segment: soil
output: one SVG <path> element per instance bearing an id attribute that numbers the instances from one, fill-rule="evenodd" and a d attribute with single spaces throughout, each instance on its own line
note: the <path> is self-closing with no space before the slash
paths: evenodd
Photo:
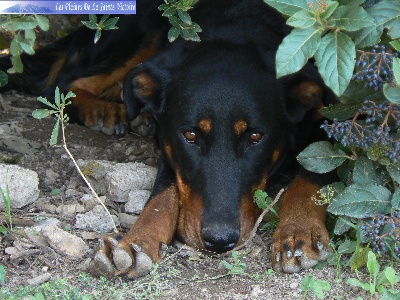
<path id="1" fill-rule="evenodd" d="M 7 275 L 4 284 L 0 286 L 0 299 L 4 290 L 9 289 L 15 291 L 20 287 L 32 284 L 31 280 L 46 274 L 48 280 L 64 279 L 82 294 L 93 294 L 95 299 L 147 299 L 155 297 L 162 299 L 317 299 L 311 291 L 303 298 L 301 283 L 303 279 L 310 275 L 316 280 L 320 279 L 328 281 L 331 287 L 325 294 L 325 299 L 355 299 L 359 296 L 368 297 L 367 293 L 358 288 L 352 287 L 345 283 L 348 277 L 357 277 L 346 269 L 340 273 L 338 282 L 338 271 L 336 267 L 327 265 L 293 274 L 280 274 L 271 271 L 270 249 L 271 231 L 266 231 L 258 234 L 248 246 L 238 252 L 238 256 L 243 264 L 237 275 L 230 274 L 224 261 L 233 264 L 232 252 L 224 255 L 212 255 L 197 252 L 178 243 L 174 243 L 163 261 L 147 276 L 139 280 L 129 280 L 122 278 L 117 278 L 107 282 L 83 275 L 88 259 L 93 255 L 99 235 L 91 232 L 82 232 L 74 228 L 75 216 L 68 216 L 43 209 L 43 203 L 57 207 L 63 204 L 76 203 L 78 198 L 90 192 L 79 176 L 63 148 L 59 146 L 49 147 L 49 141 L 54 122 L 52 118 L 37 120 L 30 115 L 33 109 L 39 107 L 36 97 L 15 92 L 9 92 L 2 95 L 0 106 L 0 126 L 4 139 L 0 140 L 0 162 L 20 165 L 38 173 L 39 179 L 40 196 L 37 202 L 18 210 L 13 210 L 12 214 L 16 223 L 28 225 L 47 218 L 56 218 L 61 221 L 61 227 L 84 239 L 91 249 L 82 259 L 71 259 L 46 246 L 34 245 L 27 245 L 22 229 L 17 229 L 6 235 L 0 235 L 0 264 L 6 268 Z M 67 128 L 67 144 L 76 159 L 101 159 L 117 162 L 127 162 L 138 161 L 155 166 L 159 152 L 152 138 L 130 133 L 123 137 L 110 136 L 75 124 L 69 124 Z M 20 258 L 11 260 L 5 249 L 12 246 L 28 247 L 26 254 Z M 106 202 L 113 213 L 124 210 L 119 204 Z M 52 24 L 53 35 L 44 37 L 51 40 L 59 30 L 59 26 Z M 70 20 L 57 17 L 51 21 L 64 23 Z M 364 282 L 368 282 L 368 277 L 361 272 L 359 276 Z M 61 30 L 71 25 L 61 24 Z M 59 299 L 77 299 L 72 297 L 62 297 Z M 127 228 L 118 228 L 123 232 Z"/>

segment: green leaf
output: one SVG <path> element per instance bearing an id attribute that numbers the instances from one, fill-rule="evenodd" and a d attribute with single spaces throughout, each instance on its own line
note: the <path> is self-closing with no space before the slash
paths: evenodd
<path id="1" fill-rule="evenodd" d="M 169 31 L 168 32 L 168 39 L 171 43 L 172 42 L 178 38 L 179 37 L 180 29 L 175 27 L 171 27 Z"/>
<path id="2" fill-rule="evenodd" d="M 341 217 L 340 216 L 336 222 L 334 230 L 334 234 L 337 235 L 341 235 L 345 233 L 346 232 L 351 229 L 351 227 L 345 220 Z"/>
<path id="3" fill-rule="evenodd" d="M 400 277 L 396 275 L 396 272 L 392 267 L 388 266 L 384 269 L 384 274 L 387 280 L 391 286 L 393 286 L 400 281 Z"/>
<path id="4" fill-rule="evenodd" d="M 37 99 L 37 100 L 45 105 L 49 106 L 56 110 L 59 109 L 56 106 L 48 101 L 47 98 L 46 98 L 39 96 Z"/>
<path id="5" fill-rule="evenodd" d="M 370 285 L 369 283 L 364 283 L 359 280 L 355 278 L 348 278 L 347 283 L 348 284 L 352 286 L 359 287 L 360 287 L 365 290 L 368 291 L 369 291 Z"/>
<path id="6" fill-rule="evenodd" d="M 189 25 L 193 24 L 192 23 L 190 15 L 186 12 L 179 10 L 178 13 L 179 18 L 185 23 Z"/>
<path id="7" fill-rule="evenodd" d="M 194 29 L 181 29 L 181 31 L 180 31 L 182 36 L 185 40 L 196 41 L 200 41 L 200 38 Z"/>
<path id="8" fill-rule="evenodd" d="M 360 30 L 352 32 L 348 32 L 348 35 L 351 37 L 355 44 L 357 48 L 364 48 L 372 46 L 378 43 L 379 42 L 383 32 L 383 26 L 378 26 L 374 25 L 376 26 L 371 26 L 363 28 Z"/>
<path id="9" fill-rule="evenodd" d="M 99 22 L 99 24 L 102 24 L 103 23 L 109 18 L 110 14 L 104 14 L 101 18 Z"/>
<path id="10" fill-rule="evenodd" d="M 20 55 L 15 55 L 10 58 L 12 63 L 13 67 L 6 71 L 9 73 L 22 73 L 23 71 L 23 64 Z"/>
<path id="11" fill-rule="evenodd" d="M 400 86 L 400 58 L 393 58 L 392 67 L 394 77 L 398 86 Z"/>
<path id="12" fill-rule="evenodd" d="M 315 58 L 320 73 L 325 82 L 332 90 L 336 95 L 340 96 L 346 89 L 351 79 L 355 64 L 355 46 L 349 36 L 341 32 L 332 32 L 325 35 L 322 39 L 319 47 L 315 54 Z"/>
<path id="13" fill-rule="evenodd" d="M 391 102 L 396 104 L 400 104 L 400 86 L 391 87 L 388 83 L 385 83 L 383 87 L 383 92 L 385 97 Z"/>
<path id="14" fill-rule="evenodd" d="M 399 25 L 400 19 L 400 1 L 394 0 L 388 1 L 382 1 L 372 6 L 368 11 L 375 21 L 378 27 L 385 27 L 389 29 L 389 30 Z"/>
<path id="15" fill-rule="evenodd" d="M 97 16 L 94 14 L 89 14 L 89 20 L 92 24 L 96 24 L 97 22 Z"/>
<path id="16" fill-rule="evenodd" d="M 396 300 L 400 299 L 400 291 L 396 290 L 388 290 L 386 289 L 382 292 L 380 300 Z"/>
<path id="17" fill-rule="evenodd" d="M 364 0 L 338 0 L 341 6 L 342 5 L 350 5 L 357 6 L 361 5 L 366 1 Z"/>
<path id="18" fill-rule="evenodd" d="M 34 44 L 34 40 L 27 39 L 23 38 L 19 39 L 21 40 L 18 40 L 20 46 L 23 51 L 30 55 L 36 54 L 33 48 Z"/>
<path id="19" fill-rule="evenodd" d="M 315 16 L 310 12 L 308 11 L 302 10 L 297 12 L 287 20 L 287 24 L 293 27 L 302 28 L 306 28 L 311 26 L 315 24 L 316 20 Z"/>
<path id="20" fill-rule="evenodd" d="M 354 184 L 345 189 L 341 194 L 334 198 L 328 207 L 327 211 L 336 215 L 339 215 L 357 218 L 365 218 L 366 213 L 380 213 L 384 214 L 390 212 L 391 205 L 390 200 L 391 194 L 389 190 L 382 186 L 371 184 L 362 186 Z"/>
<path id="21" fill-rule="evenodd" d="M 285 15 L 291 16 L 295 14 L 297 12 L 301 10 L 310 10 L 309 6 L 307 5 L 307 1 L 291 0 L 264 0 L 264 2 L 276 9 L 280 12 Z"/>
<path id="22" fill-rule="evenodd" d="M 353 254 L 356 249 L 356 242 L 346 239 L 343 243 L 340 244 L 337 250 L 338 253 L 341 254 Z"/>
<path id="23" fill-rule="evenodd" d="M 325 173 L 333 170 L 342 164 L 347 158 L 346 154 L 342 151 L 333 147 L 329 142 L 325 141 L 321 141 L 312 144 L 307 147 L 297 156 L 297 159 L 304 168 L 312 172 L 321 173 Z"/>
<path id="24" fill-rule="evenodd" d="M 387 171 L 388 171 L 390 176 L 399 184 L 400 184 L 400 165 L 398 164 L 391 164 L 387 166 L 386 167 Z"/>
<path id="25" fill-rule="evenodd" d="M 114 17 L 114 18 L 109 19 L 104 22 L 104 28 L 105 30 L 109 30 L 118 29 L 118 27 L 116 25 L 119 19 L 118 17 Z"/>
<path id="26" fill-rule="evenodd" d="M 174 6 L 170 6 L 170 7 L 166 9 L 162 15 L 162 16 L 169 17 L 175 15 L 177 10 Z"/>
<path id="27" fill-rule="evenodd" d="M 94 44 L 96 44 L 99 40 L 101 37 L 101 31 L 99 28 L 97 31 L 96 29 L 94 40 Z"/>
<path id="28" fill-rule="evenodd" d="M 378 167 L 375 163 L 364 156 L 359 156 L 356 161 L 353 172 L 353 179 L 354 183 L 361 185 L 375 184 L 376 185 L 383 185 L 384 183 L 381 174 L 377 171 Z"/>
<path id="29" fill-rule="evenodd" d="M 362 7 L 358 6 L 348 5 L 350 6 L 341 6 L 336 9 L 331 16 L 328 21 L 328 26 L 341 28 L 347 31 L 356 31 L 366 27 L 374 26 L 374 20 Z"/>
<path id="30" fill-rule="evenodd" d="M 98 29 L 98 25 L 97 24 L 92 22 L 93 21 L 81 21 L 83 25 L 84 24 L 87 28 L 94 30 L 97 30 Z"/>
<path id="31" fill-rule="evenodd" d="M 14 18 L 7 22 L 2 23 L 2 26 L 8 31 L 16 31 L 30 29 L 34 29 L 38 24 L 37 20 L 32 16 L 22 16 L 24 17 Z"/>
<path id="32" fill-rule="evenodd" d="M 398 188 L 394 193 L 392 196 L 391 203 L 393 209 L 395 209 L 400 210 L 400 189 Z"/>
<path id="33" fill-rule="evenodd" d="M 296 28 L 287 36 L 284 39 L 278 49 L 276 56 L 276 62 L 277 76 L 278 78 L 286 75 L 294 73 L 301 69 L 306 63 L 316 52 L 321 42 L 321 29 L 313 26 L 305 29 Z"/>
<path id="34" fill-rule="evenodd" d="M 345 91 L 339 98 L 340 102 L 344 104 L 356 104 L 360 103 L 360 101 L 364 99 L 373 100 L 381 100 L 384 94 L 380 91 L 375 91 L 373 88 L 369 87 L 364 87 L 364 83 L 358 82 L 351 82 L 348 86 Z M 353 114 L 352 117 L 354 116 Z"/>
<path id="35" fill-rule="evenodd" d="M 32 29 L 27 29 L 26 31 L 25 29 L 24 36 L 26 40 L 30 40 L 32 41 L 32 45 L 33 45 L 36 39 L 36 34 L 34 30 Z"/>
<path id="36" fill-rule="evenodd" d="M 48 31 L 49 29 L 49 21 L 47 17 L 42 15 L 36 15 L 38 14 L 34 15 L 35 18 L 39 27 L 44 31 Z"/>
<path id="37" fill-rule="evenodd" d="M 328 7 L 325 10 L 321 15 L 321 19 L 324 20 L 330 17 L 332 14 L 336 9 L 339 4 L 339 2 L 335 1 L 325 1 L 328 3 Z"/>
<path id="38" fill-rule="evenodd" d="M 311 283 L 310 288 L 319 299 L 323 299 L 325 295 L 324 296 L 324 291 L 330 291 L 331 287 L 329 283 L 327 281 L 320 279 L 317 280 Z"/>
<path id="39" fill-rule="evenodd" d="M 61 104 L 60 97 L 60 93 L 58 85 L 55 89 L 54 98 L 55 104 L 57 108 L 60 108 Z"/>
<path id="40" fill-rule="evenodd" d="M 54 126 L 51 137 L 50 142 L 50 146 L 53 146 L 57 144 L 58 136 L 59 132 L 60 122 L 61 121 L 57 120 Z"/>
<path id="41" fill-rule="evenodd" d="M 18 35 L 15 35 L 11 42 L 10 47 L 10 52 L 12 56 L 17 56 L 21 54 L 22 54 L 22 50 L 18 41 L 21 37 L 20 33 L 16 34 Z"/>
<path id="42" fill-rule="evenodd" d="M 371 251 L 368 252 L 367 268 L 370 274 L 375 278 L 376 278 L 379 272 L 380 266 L 377 260 L 376 259 L 376 255 Z"/>
<path id="43" fill-rule="evenodd" d="M 358 103 L 348 104 L 344 104 L 340 103 L 326 107 L 320 109 L 320 113 L 325 117 L 331 120 L 336 119 L 339 121 L 343 121 L 353 117 L 358 111 L 362 103 L 360 102 Z"/>
<path id="44" fill-rule="evenodd" d="M 396 41 L 391 41 L 389 44 L 398 52 L 400 52 L 400 40 L 394 40 Z"/>
<path id="45" fill-rule="evenodd" d="M 8 81 L 8 76 L 4 71 L 0 70 L 0 87 L 5 87 L 3 86 L 7 85 Z"/>
<path id="46" fill-rule="evenodd" d="M 40 119 L 45 118 L 54 113 L 58 111 L 56 111 L 47 109 L 36 109 L 32 112 L 32 116 L 37 119 Z"/>

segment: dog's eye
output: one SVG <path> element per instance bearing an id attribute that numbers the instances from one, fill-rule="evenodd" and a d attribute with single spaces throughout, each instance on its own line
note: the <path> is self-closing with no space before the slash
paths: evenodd
<path id="1" fill-rule="evenodd" d="M 251 144 L 255 144 L 259 143 L 262 139 L 263 138 L 263 134 L 259 132 L 253 132 L 250 136 L 248 140 L 248 143 Z"/>
<path id="2" fill-rule="evenodd" d="M 183 134 L 185 139 L 188 143 L 197 143 L 197 135 L 194 131 L 188 130 L 186 132 L 185 130 Z"/>

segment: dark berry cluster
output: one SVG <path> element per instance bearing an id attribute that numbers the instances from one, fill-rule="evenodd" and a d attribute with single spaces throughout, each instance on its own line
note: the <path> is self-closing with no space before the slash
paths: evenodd
<path id="1" fill-rule="evenodd" d="M 370 241 L 372 250 L 379 255 L 383 253 L 387 253 L 389 248 L 394 250 L 394 255 L 400 258 L 400 211 L 396 211 L 389 215 L 383 215 L 379 214 L 371 215 L 366 215 L 366 218 L 370 220 L 361 227 L 361 231 L 362 235 Z"/>
<path id="2" fill-rule="evenodd" d="M 375 151 L 374 156 L 378 158 L 387 157 L 393 162 L 397 162 L 400 158 L 400 139 L 395 135 L 400 125 L 400 106 L 386 101 L 378 103 L 365 100 L 355 116 L 352 120 L 347 120 L 342 122 L 335 119 L 331 125 L 327 121 L 321 126 L 327 133 L 329 138 L 333 138 L 341 143 L 344 147 L 361 148 L 366 151 Z"/>
<path id="3" fill-rule="evenodd" d="M 384 84 L 393 81 L 393 77 L 392 64 L 394 57 L 398 57 L 398 53 L 391 50 L 386 50 L 386 46 L 384 45 L 377 44 L 369 51 L 356 50 L 360 55 L 356 63 L 356 71 L 352 78 L 354 80 L 360 82 L 365 82 L 365 87 L 372 87 L 376 90 L 382 89 Z"/>

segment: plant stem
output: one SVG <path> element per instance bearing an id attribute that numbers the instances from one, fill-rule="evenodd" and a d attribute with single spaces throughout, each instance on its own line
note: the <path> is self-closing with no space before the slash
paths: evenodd
<path id="1" fill-rule="evenodd" d="M 72 154 L 69 150 L 67 146 L 65 132 L 64 117 L 63 110 L 64 109 L 60 110 L 60 116 L 58 121 L 61 122 L 62 135 L 63 147 L 72 161 L 79 174 L 85 182 L 97 200 L 102 206 L 109 216 L 112 222 L 114 229 L 113 228 L 114 233 L 118 233 L 116 226 L 111 214 L 105 205 L 101 200 L 94 189 L 93 188 L 80 169 L 80 168 L 76 162 Z"/>

